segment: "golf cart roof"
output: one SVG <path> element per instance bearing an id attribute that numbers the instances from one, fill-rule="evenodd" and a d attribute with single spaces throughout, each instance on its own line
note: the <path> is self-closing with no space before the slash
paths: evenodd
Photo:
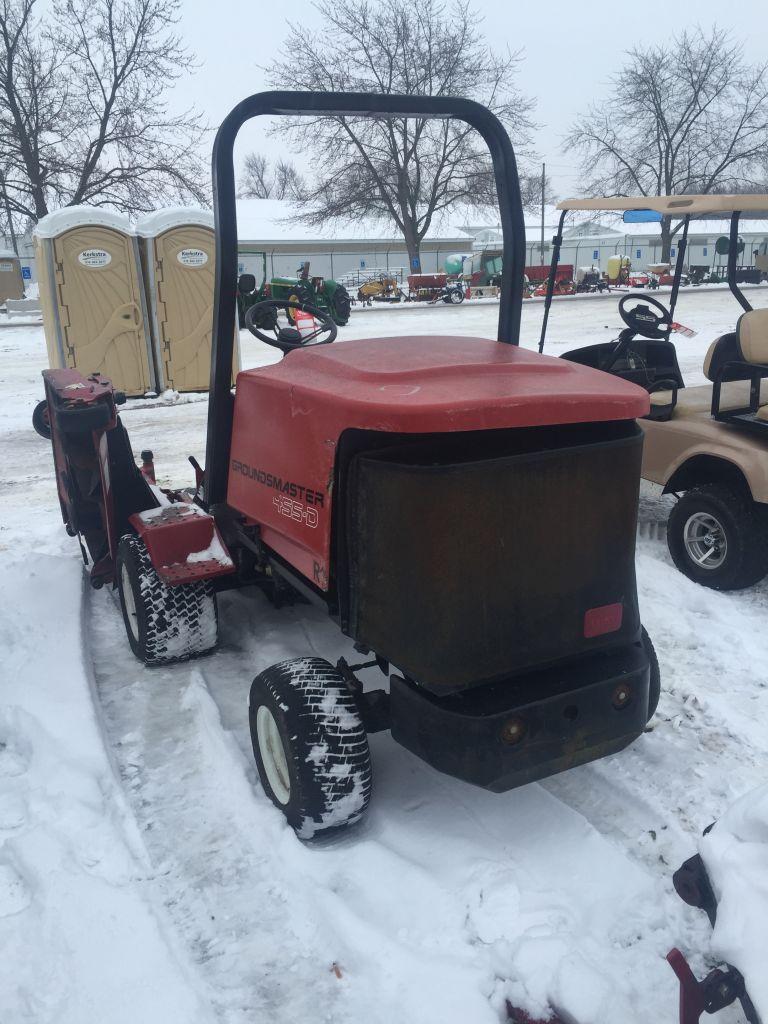
<path id="1" fill-rule="evenodd" d="M 768 194 L 723 195 L 639 196 L 633 197 L 613 196 L 609 197 L 565 199 L 556 205 L 558 210 L 591 211 L 618 211 L 651 210 L 663 215 L 667 214 L 679 216 L 705 214 L 729 214 L 735 211 L 764 213 L 768 211 Z"/>

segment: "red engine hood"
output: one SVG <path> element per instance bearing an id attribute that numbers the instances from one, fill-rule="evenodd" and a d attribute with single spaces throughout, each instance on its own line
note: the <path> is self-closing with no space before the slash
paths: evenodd
<path id="1" fill-rule="evenodd" d="M 638 418 L 649 412 L 649 398 L 645 390 L 613 376 L 557 358 L 541 355 L 519 347 L 471 337 L 409 336 L 349 341 L 294 351 L 277 364 L 243 372 L 239 379 L 256 377 L 279 388 L 290 388 L 293 409 L 298 415 L 305 396 L 315 408 L 319 403 L 345 409 L 348 426 L 408 432 L 456 431 Z"/>

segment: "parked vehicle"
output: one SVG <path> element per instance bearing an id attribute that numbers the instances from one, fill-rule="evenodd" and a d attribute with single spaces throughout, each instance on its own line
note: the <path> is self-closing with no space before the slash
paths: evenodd
<path id="1" fill-rule="evenodd" d="M 254 754 L 263 790 L 304 840 L 359 821 L 370 801 L 372 770 L 367 734 L 390 729 L 393 740 L 445 773 L 498 793 L 623 749 L 643 732 L 660 696 L 658 663 L 639 616 L 634 557 L 642 435 L 635 418 L 648 412 L 648 395 L 631 383 L 519 348 L 525 244 L 523 211 L 512 145 L 498 118 L 476 102 L 454 98 L 361 94 L 271 92 L 245 99 L 226 117 L 213 144 L 217 243 L 215 319 L 205 469 L 196 465 L 195 495 L 156 488 L 150 451 L 137 468 L 110 381 L 69 370 L 43 372 L 61 510 L 68 533 L 80 536 L 92 586 L 116 585 L 130 649 L 148 666 L 206 654 L 217 643 L 217 590 L 258 587 L 278 605 L 301 599 L 321 608 L 360 651 L 361 662 L 327 661 L 313 651 L 258 672 L 250 687 L 249 717 Z M 255 115 L 339 115 L 464 119 L 488 141 L 493 160 L 504 240 L 505 282 L 499 305 L 498 341 L 442 335 L 334 342 L 338 328 L 330 312 L 287 297 L 261 299 L 245 312 L 248 330 L 283 354 L 281 362 L 241 372 L 231 395 L 234 305 L 237 237 L 233 150 L 240 126 Z M 388 675 L 388 689 L 364 685 L 361 673 L 371 669 Z M 315 327 L 293 326 L 299 312 L 312 314 Z"/>
<path id="2" fill-rule="evenodd" d="M 267 282 L 266 277 L 266 256 L 264 261 L 265 273 L 263 282 L 259 287 L 253 274 L 241 275 L 238 284 L 238 306 L 244 319 L 247 310 L 253 305 L 266 299 L 285 300 L 313 306 L 329 314 L 338 327 L 347 325 L 351 311 L 351 300 L 346 288 L 334 280 L 310 275 L 310 262 L 306 261 L 299 267 L 295 277 L 274 277 Z"/>
<path id="3" fill-rule="evenodd" d="M 448 304 L 459 304 L 463 302 L 465 297 L 465 287 L 461 279 L 451 279 L 447 273 L 437 273 L 433 274 L 412 274 L 407 277 L 409 289 L 408 296 L 409 301 L 423 301 L 431 303 L 436 303 L 441 300 Z"/>
<path id="4" fill-rule="evenodd" d="M 642 475 L 678 498 L 669 518 L 667 536 L 670 553 L 677 567 L 694 581 L 716 589 L 728 590 L 748 587 L 768 575 L 768 396 L 761 396 L 761 380 L 768 376 L 768 309 L 754 310 L 737 285 L 738 226 L 741 213 L 768 210 L 768 195 L 674 196 L 569 200 L 560 203 L 561 223 L 569 210 L 651 211 L 659 215 L 684 210 L 684 221 L 668 307 L 650 295 L 623 295 L 618 310 L 626 326 L 617 339 L 568 352 L 562 357 L 579 365 L 591 366 L 643 386 L 650 393 L 651 411 L 641 420 L 645 436 Z M 732 245 L 728 251 L 728 284 L 742 311 L 733 331 L 717 338 L 706 354 L 702 370 L 711 384 L 686 388 L 670 336 L 675 327 L 674 314 L 684 264 L 690 216 L 730 213 Z M 546 302 L 539 351 L 543 351 L 549 312 Z"/>
<path id="5" fill-rule="evenodd" d="M 358 301 L 369 305 L 375 302 L 400 302 L 405 299 L 405 295 L 399 285 L 397 278 L 383 274 L 362 283 L 357 292 Z"/>

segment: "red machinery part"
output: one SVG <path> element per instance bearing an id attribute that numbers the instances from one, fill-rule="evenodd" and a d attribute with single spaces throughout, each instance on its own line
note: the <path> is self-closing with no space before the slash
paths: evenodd
<path id="1" fill-rule="evenodd" d="M 146 546 L 151 561 L 159 576 L 170 586 L 228 575 L 234 571 L 234 564 L 223 542 L 213 518 L 193 504 L 179 502 L 131 515 L 129 521 Z"/>
<path id="2" fill-rule="evenodd" d="M 648 414 L 648 392 L 632 384 L 566 360 L 544 357 L 519 347 L 476 338 L 435 336 L 431 337 L 394 337 L 317 347 L 292 354 L 274 365 L 241 372 L 238 377 L 226 502 L 260 527 L 262 541 L 324 590 L 330 574 L 331 492 L 337 447 L 342 433 L 350 429 L 416 434 L 456 432 L 628 420 Z"/>

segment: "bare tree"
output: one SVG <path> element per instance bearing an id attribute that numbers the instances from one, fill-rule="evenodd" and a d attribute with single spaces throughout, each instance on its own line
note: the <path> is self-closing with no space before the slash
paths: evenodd
<path id="1" fill-rule="evenodd" d="M 296 168 L 290 161 L 279 159 L 273 168 L 263 154 L 251 153 L 245 156 L 243 168 L 243 180 L 239 191 L 240 197 L 247 198 L 274 199 L 300 201 L 305 189 L 303 180 Z"/>
<path id="2" fill-rule="evenodd" d="M 680 35 L 668 46 L 637 47 L 629 51 L 627 64 L 613 79 L 609 97 L 574 124 L 566 140 L 566 148 L 580 154 L 587 194 L 644 195 L 725 192 L 761 188 L 768 146 L 768 63 L 749 65 L 744 58 L 743 48 L 725 32 L 714 27 L 707 35 L 700 29 Z M 681 225 L 666 217 L 662 222 L 662 259 L 668 261 L 672 239 Z"/>
<path id="3" fill-rule="evenodd" d="M 318 0 L 315 6 L 326 26 L 322 36 L 299 25 L 293 27 L 276 62 L 268 70 L 275 86 L 290 80 L 296 88 L 317 91 L 346 90 L 350 91 L 472 97 L 484 102 L 501 118 L 523 150 L 533 126 L 529 118 L 533 105 L 514 85 L 520 54 L 494 54 L 479 32 L 479 19 L 464 1 L 423 0 L 412 5 L 395 0 Z M 461 122 L 418 119 L 375 119 L 321 116 L 294 120 L 289 128 L 298 142 L 311 153 L 319 173 L 305 193 L 303 218 L 320 225 L 333 220 L 352 221 L 366 215 L 392 221 L 403 236 L 411 261 L 418 261 L 420 245 L 433 222 L 458 203 L 477 207 L 495 204 L 495 189 L 486 148 L 476 132 Z M 328 37 L 335 39 L 333 49 L 327 46 Z"/>
<path id="4" fill-rule="evenodd" d="M 166 96 L 172 83 L 195 66 L 175 31 L 179 8 L 179 0 L 60 0 L 43 22 L 34 19 L 36 0 L 0 0 L 0 162 L 5 168 L 6 191 L 13 214 L 36 221 L 54 207 L 83 203 L 111 206 L 129 212 L 151 209 L 157 202 L 206 198 L 206 176 L 199 150 L 204 128 L 197 114 L 171 112 Z"/>

